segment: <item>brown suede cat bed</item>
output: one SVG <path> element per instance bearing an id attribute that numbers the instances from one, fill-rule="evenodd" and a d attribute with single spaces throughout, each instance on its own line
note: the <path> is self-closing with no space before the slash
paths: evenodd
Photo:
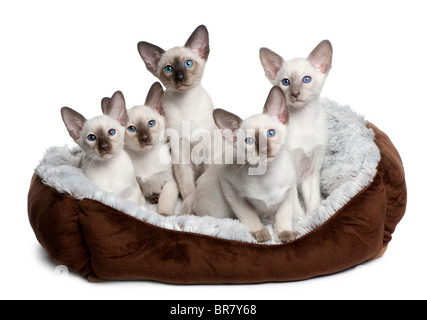
<path id="1" fill-rule="evenodd" d="M 328 148 L 321 179 L 324 198 L 319 208 L 299 221 L 296 226 L 299 236 L 295 241 L 283 245 L 272 235 L 273 240 L 268 243 L 256 243 L 242 224 L 236 220 L 207 217 L 179 216 L 179 205 L 175 216 L 163 217 L 155 213 L 155 208 L 144 208 L 98 189 L 76 168 L 79 150 L 65 147 L 54 147 L 48 150 L 32 178 L 28 199 L 28 209 L 30 222 L 38 240 L 55 263 L 63 265 L 93 281 L 112 280 L 155 280 L 164 282 L 185 284 L 230 283 L 251 283 L 299 280 L 337 272 L 378 257 L 384 253 L 397 224 L 404 214 L 406 206 L 406 188 L 403 166 L 398 153 L 386 134 L 347 108 L 325 99 L 323 103 L 328 113 L 329 137 Z"/>

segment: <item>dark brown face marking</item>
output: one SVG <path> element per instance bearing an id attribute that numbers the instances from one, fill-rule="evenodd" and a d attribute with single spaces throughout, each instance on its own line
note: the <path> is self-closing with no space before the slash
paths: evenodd
<path id="1" fill-rule="evenodd" d="M 100 128 L 94 132 L 97 138 L 97 145 L 96 145 L 98 153 L 102 156 L 106 154 L 109 154 L 113 153 L 112 148 L 112 147 L 108 134 L 104 129 Z"/>
<path id="2" fill-rule="evenodd" d="M 151 145 L 152 143 L 152 138 L 149 130 L 146 125 L 146 124 L 141 123 L 137 123 L 135 126 L 138 136 L 138 142 L 140 143 L 141 147 L 142 148 L 146 146 L 147 145 Z"/>
<path id="3" fill-rule="evenodd" d="M 175 82 L 180 83 L 184 83 L 186 79 L 186 71 L 182 64 L 185 62 L 179 61 L 181 60 L 177 58 L 174 62 L 174 78 Z"/>
<path id="4" fill-rule="evenodd" d="M 255 152 L 257 156 L 262 155 L 266 155 L 267 157 L 271 157 L 275 155 L 273 154 L 272 153 L 273 149 L 272 151 L 271 143 L 268 139 L 266 130 L 259 131 L 261 130 L 257 129 L 255 131 L 255 135 L 254 139 L 255 143 Z"/>
<path id="5" fill-rule="evenodd" d="M 143 125 L 139 124 L 137 128 L 139 143 L 143 146 L 147 145 L 151 140 L 151 137 L 149 131 L 146 127 L 147 126 Z"/>
<path id="6" fill-rule="evenodd" d="M 177 54 L 170 59 L 166 63 L 162 68 L 162 72 L 159 74 L 159 78 L 166 88 L 172 87 L 179 90 L 185 90 L 193 86 L 193 84 L 200 82 L 203 75 L 203 67 L 199 64 L 197 60 L 190 58 L 187 54 L 178 52 Z M 166 71 L 169 70 L 168 66 L 172 67 L 170 72 Z M 189 63 L 186 65 L 187 61 L 192 61 Z"/>

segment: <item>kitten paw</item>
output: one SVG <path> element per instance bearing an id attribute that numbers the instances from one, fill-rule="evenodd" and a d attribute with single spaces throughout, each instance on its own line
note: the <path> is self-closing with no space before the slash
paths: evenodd
<path id="1" fill-rule="evenodd" d="M 267 228 L 263 227 L 262 229 L 254 232 L 250 232 L 251 235 L 259 242 L 265 242 L 271 239 L 270 233 L 269 232 Z"/>
<path id="2" fill-rule="evenodd" d="M 152 204 L 158 204 L 158 202 L 160 194 L 156 193 L 154 193 L 151 195 L 150 202 Z"/>
<path id="3" fill-rule="evenodd" d="M 295 231 L 283 231 L 278 234 L 278 238 L 279 238 L 281 242 L 286 243 L 290 242 L 296 239 L 297 235 L 297 232 Z"/>

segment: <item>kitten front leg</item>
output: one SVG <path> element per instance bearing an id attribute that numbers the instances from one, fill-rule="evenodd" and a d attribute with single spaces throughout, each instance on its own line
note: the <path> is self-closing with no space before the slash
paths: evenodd
<path id="1" fill-rule="evenodd" d="M 194 192 L 183 200 L 181 210 L 181 215 L 195 215 L 195 213 L 193 209 L 193 203 L 196 192 Z"/>
<path id="2" fill-rule="evenodd" d="M 306 209 L 306 215 L 317 209 L 320 204 L 321 199 L 320 184 L 320 173 L 323 162 L 324 156 L 324 147 L 320 146 L 313 152 L 313 157 L 311 161 L 310 165 L 307 171 L 303 176 L 301 182 L 301 190 L 303 197 Z"/>
<path id="3" fill-rule="evenodd" d="M 303 195 L 304 201 L 306 208 L 307 215 L 319 207 L 321 199 L 320 194 L 320 172 L 315 171 L 317 172 L 313 172 L 302 180 L 301 185 L 301 190 Z"/>
<path id="4" fill-rule="evenodd" d="M 318 148 L 315 153 L 312 160 L 311 164 L 309 168 L 302 178 L 301 185 L 301 190 L 303 197 L 306 209 L 306 215 L 317 209 L 320 204 L 321 199 L 320 184 L 320 174 L 321 168 L 323 161 L 323 148 Z"/>
<path id="5" fill-rule="evenodd" d="M 136 180 L 137 184 L 134 188 L 134 193 L 138 195 L 135 196 L 137 200 L 135 202 L 142 206 L 145 206 L 146 204 L 146 200 L 143 191 L 143 183 L 140 176 L 136 176 Z"/>
<path id="6" fill-rule="evenodd" d="M 261 242 L 265 242 L 271 239 L 270 233 L 266 227 L 262 224 L 258 215 L 251 205 L 244 198 L 237 194 L 233 187 L 227 183 L 222 183 L 223 190 L 225 199 L 231 208 L 236 217 L 245 225 L 247 226 L 250 233 L 257 241 Z"/>
<path id="7" fill-rule="evenodd" d="M 175 178 L 178 185 L 179 191 L 183 200 L 195 191 L 195 174 L 193 166 L 191 162 L 190 151 L 190 144 L 189 139 L 182 137 L 178 139 L 177 143 L 172 143 L 171 145 L 172 167 Z"/>
<path id="8" fill-rule="evenodd" d="M 142 206 L 145 206 L 146 204 L 145 198 L 142 192 L 138 177 L 136 177 L 136 180 L 131 189 L 129 193 L 128 200 L 130 200 Z"/>
<path id="9" fill-rule="evenodd" d="M 146 205 L 146 201 L 145 198 L 141 192 L 140 193 L 139 187 L 137 187 L 133 189 L 132 192 L 127 199 L 128 200 L 130 200 L 140 205 L 140 206 L 144 206 Z"/>
<path id="10" fill-rule="evenodd" d="M 295 240 L 297 235 L 297 231 L 294 231 L 293 224 L 295 220 L 304 215 L 304 214 L 298 199 L 298 193 L 296 187 L 291 190 L 289 190 L 285 200 L 283 202 L 279 207 L 275 216 L 275 232 L 280 240 L 285 243 Z"/>
<path id="11" fill-rule="evenodd" d="M 173 164 L 173 170 L 176 180 L 178 184 L 179 190 L 183 199 L 184 199 L 195 191 L 195 187 L 194 176 L 193 168 L 191 164 Z"/>
<path id="12" fill-rule="evenodd" d="M 146 205 L 146 201 L 144 196 L 142 193 L 138 196 L 139 200 L 138 202 L 140 206 L 144 206 Z"/>
<path id="13" fill-rule="evenodd" d="M 165 184 L 162 189 L 158 202 L 158 206 L 157 210 L 160 215 L 169 216 L 174 214 L 179 194 L 179 190 L 177 185 L 174 179 L 169 179 Z"/>

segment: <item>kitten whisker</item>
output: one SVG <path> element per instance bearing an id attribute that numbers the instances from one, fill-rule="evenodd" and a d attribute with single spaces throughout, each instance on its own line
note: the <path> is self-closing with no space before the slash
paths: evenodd
<path id="1" fill-rule="evenodd" d="M 84 154 L 87 156 L 82 158 L 82 164 L 84 164 L 88 163 L 86 167 L 89 169 L 92 165 L 96 157 L 96 154 Z"/>

